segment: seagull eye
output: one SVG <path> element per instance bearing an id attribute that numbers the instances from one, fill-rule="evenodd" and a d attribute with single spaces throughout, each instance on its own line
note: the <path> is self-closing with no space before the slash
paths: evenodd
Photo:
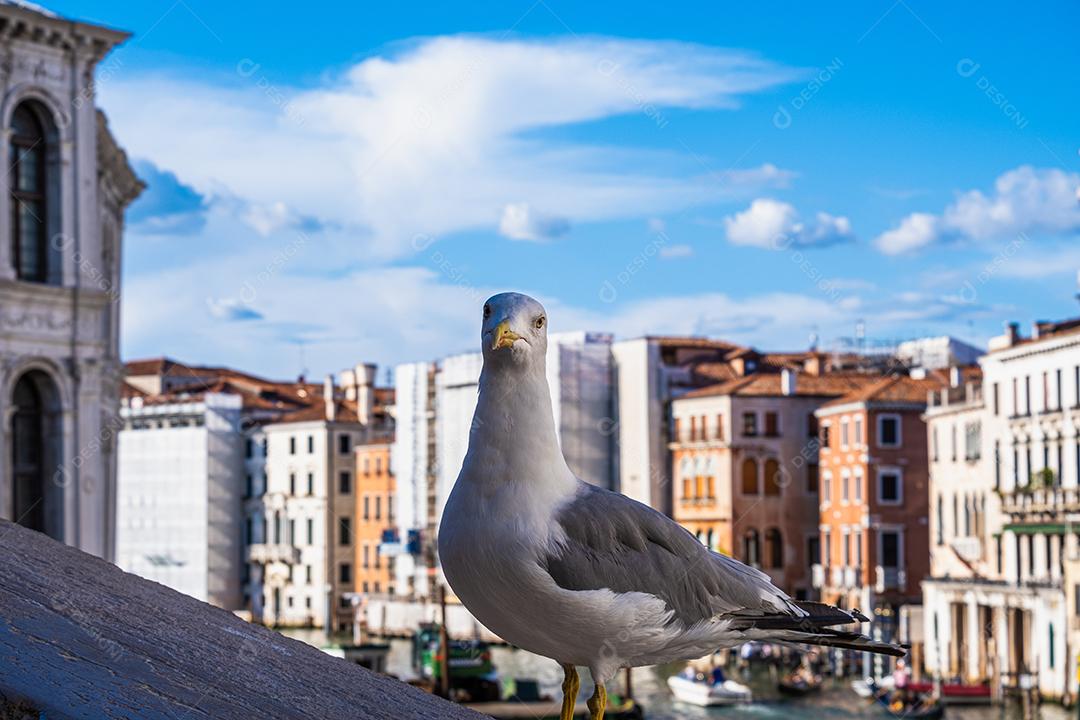
<path id="1" fill-rule="evenodd" d="M 536 329 L 540 329 L 544 327 L 545 319 L 543 316 L 538 316 L 534 322 Z"/>
<path id="2" fill-rule="evenodd" d="M 485 304 L 483 308 L 483 318 L 488 319 L 491 314 L 491 309 L 489 304 Z"/>

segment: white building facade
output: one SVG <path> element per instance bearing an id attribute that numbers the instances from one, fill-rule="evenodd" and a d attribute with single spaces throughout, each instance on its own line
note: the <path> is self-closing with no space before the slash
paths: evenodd
<path id="1" fill-rule="evenodd" d="M 128 37 L 124 32 L 67 20 L 25 4 L 0 3 L 1 44 L 6 59 L 0 68 L 0 124 L 5 132 L 0 148 L 3 190 L 0 194 L 0 518 L 10 519 L 109 560 L 114 557 L 116 435 L 119 425 L 119 278 L 124 209 L 143 189 L 94 104 L 96 68 L 113 47 Z"/>
<path id="2" fill-rule="evenodd" d="M 242 609 L 242 578 L 246 562 L 240 529 L 242 525 L 242 397 L 232 394 L 209 393 L 188 401 L 146 405 L 141 398 L 130 399 L 120 413 L 125 423 L 118 440 L 117 561 L 119 567 L 225 609 Z"/>
<path id="3" fill-rule="evenodd" d="M 926 658 L 929 670 L 971 679 L 998 677 L 1005 688 L 1030 683 L 1050 698 L 1074 697 L 1078 649 L 1076 603 L 1071 599 L 1080 581 L 1076 574 L 1080 550 L 1080 319 L 1059 323 L 1037 323 L 1030 338 L 1021 338 L 1015 325 L 990 343 L 990 353 L 982 359 L 982 399 L 928 411 L 932 441 L 936 429 L 939 445 L 937 471 L 931 485 L 943 499 L 931 525 L 943 534 L 941 546 L 935 543 L 933 578 L 924 585 Z M 977 461 L 967 460 L 976 422 L 982 450 Z M 957 460 L 953 462 L 952 429 L 957 432 Z M 976 553 L 976 543 L 983 543 L 986 550 Z M 970 521 L 964 507 L 975 509 Z"/>

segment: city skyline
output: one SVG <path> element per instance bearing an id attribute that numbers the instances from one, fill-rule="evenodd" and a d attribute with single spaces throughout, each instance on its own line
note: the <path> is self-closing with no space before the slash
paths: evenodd
<path id="1" fill-rule="evenodd" d="M 535 294 L 550 308 L 554 330 L 600 330 L 625 338 L 650 333 L 696 333 L 775 350 L 803 350 L 814 333 L 827 348 L 865 321 L 867 337 L 885 339 L 950 334 L 983 347 L 1005 318 L 1029 322 L 1073 315 L 1078 253 L 1077 150 L 1068 130 L 1078 99 L 1066 89 L 1076 53 L 1067 32 L 1072 7 L 1020 20 L 991 7 L 978 16 L 913 1 L 854 6 L 827 16 L 785 7 L 785 23 L 765 29 L 759 10 L 682 6 L 669 13 L 637 4 L 622 17 L 542 1 L 500 8 L 429 8 L 424 12 L 345 10 L 331 29 L 319 15 L 298 15 L 285 32 L 274 19 L 292 8 L 270 4 L 260 14 L 187 1 L 107 9 L 60 1 L 49 9 L 130 30 L 135 35 L 99 67 L 99 99 L 149 189 L 132 208 L 125 250 L 123 357 L 169 355 L 187 362 L 233 365 L 274 377 L 321 375 L 363 360 L 386 365 L 475 349 L 478 308 L 488 295 L 510 288 Z"/>

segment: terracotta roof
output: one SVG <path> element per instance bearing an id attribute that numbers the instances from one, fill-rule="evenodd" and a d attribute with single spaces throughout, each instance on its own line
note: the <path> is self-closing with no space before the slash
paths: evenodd
<path id="1" fill-rule="evenodd" d="M 823 408 L 854 403 L 865 403 L 869 402 L 926 404 L 928 392 L 947 386 L 939 377 L 928 377 L 924 379 L 917 379 L 901 375 L 893 375 L 881 379 L 864 387 L 825 404 Z"/>
<path id="2" fill-rule="evenodd" d="M 149 394 L 125 381 L 121 383 L 120 393 L 122 398 L 147 397 Z"/>
<path id="3" fill-rule="evenodd" d="M 134 376 L 161 375 L 193 374 L 195 369 L 166 357 L 160 357 L 125 362 L 125 375 Z"/>
<path id="4" fill-rule="evenodd" d="M 286 423 L 316 421 L 326 421 L 326 415 L 325 404 L 321 397 L 310 406 L 285 414 L 276 419 L 276 423 Z M 338 399 L 335 403 L 335 417 L 334 422 L 359 422 L 356 402 Z"/>
<path id="5" fill-rule="evenodd" d="M 712 349 L 743 349 L 742 346 L 730 342 L 702 337 L 688 336 L 646 336 L 646 339 L 657 343 L 663 347 L 707 348 Z"/>
<path id="6" fill-rule="evenodd" d="M 877 376 L 856 373 L 833 373 L 820 376 L 797 374 L 794 395 L 799 396 L 826 397 L 838 397 L 858 390 L 881 379 Z M 782 396 L 782 375 L 777 373 L 754 374 L 691 391 L 679 397 L 692 398 L 728 395 L 745 396 Z"/>

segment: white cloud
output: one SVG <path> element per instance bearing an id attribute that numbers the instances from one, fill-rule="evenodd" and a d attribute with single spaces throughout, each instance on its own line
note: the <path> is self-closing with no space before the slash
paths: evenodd
<path id="1" fill-rule="evenodd" d="M 986 242 L 1023 233 L 1028 234 L 1044 233 L 1054 235 L 1071 234 L 1080 231 L 1080 175 L 1053 168 L 1036 168 L 1026 165 L 1007 171 L 996 179 L 993 191 L 989 196 L 976 189 L 961 194 L 939 214 L 915 213 L 903 219 L 899 226 L 880 235 L 874 243 L 886 254 L 899 254 L 935 244 L 956 241 Z"/>
<path id="2" fill-rule="evenodd" d="M 882 252 L 892 255 L 903 253 L 923 247 L 935 241 L 939 233 L 939 220 L 936 216 L 925 213 L 913 213 L 902 220 L 899 226 L 882 234 L 876 239 L 875 243 Z"/>
<path id="3" fill-rule="evenodd" d="M 205 195 L 234 196 L 263 209 L 285 203 L 298 215 L 353 229 L 351 235 L 385 258 L 409 253 L 411 239 L 419 233 L 435 236 L 469 228 L 494 228 L 507 204 L 524 202 L 573 223 L 649 215 L 742 195 L 787 183 L 791 173 L 771 165 L 687 177 L 683 154 L 545 138 L 538 130 L 639 113 L 649 117 L 660 108 L 719 108 L 736 106 L 741 96 L 793 79 L 795 72 L 747 54 L 685 43 L 588 38 L 502 41 L 479 37 L 457 36 L 421 40 L 398 54 L 369 58 L 315 89 L 274 88 L 271 94 L 247 66 L 225 81 L 141 75 L 110 78 L 100 93 L 115 130 L 133 156 L 150 158 Z M 275 216 L 255 218 L 264 230 Z"/>
<path id="4" fill-rule="evenodd" d="M 732 244 L 753 246 L 768 249 L 781 249 L 793 246 L 822 246 L 854 240 L 849 220 L 845 217 L 835 216 L 819 211 L 812 220 L 804 222 L 800 220 L 797 210 L 790 204 L 767 198 L 760 198 L 753 201 L 747 209 L 723 220 L 727 238 Z"/>
<path id="5" fill-rule="evenodd" d="M 528 203 L 510 203 L 505 206 L 499 225 L 499 232 L 505 237 L 516 240 L 535 241 L 542 241 L 564 236 L 569 230 L 569 223 L 566 219 L 541 213 L 530 207 Z"/>

